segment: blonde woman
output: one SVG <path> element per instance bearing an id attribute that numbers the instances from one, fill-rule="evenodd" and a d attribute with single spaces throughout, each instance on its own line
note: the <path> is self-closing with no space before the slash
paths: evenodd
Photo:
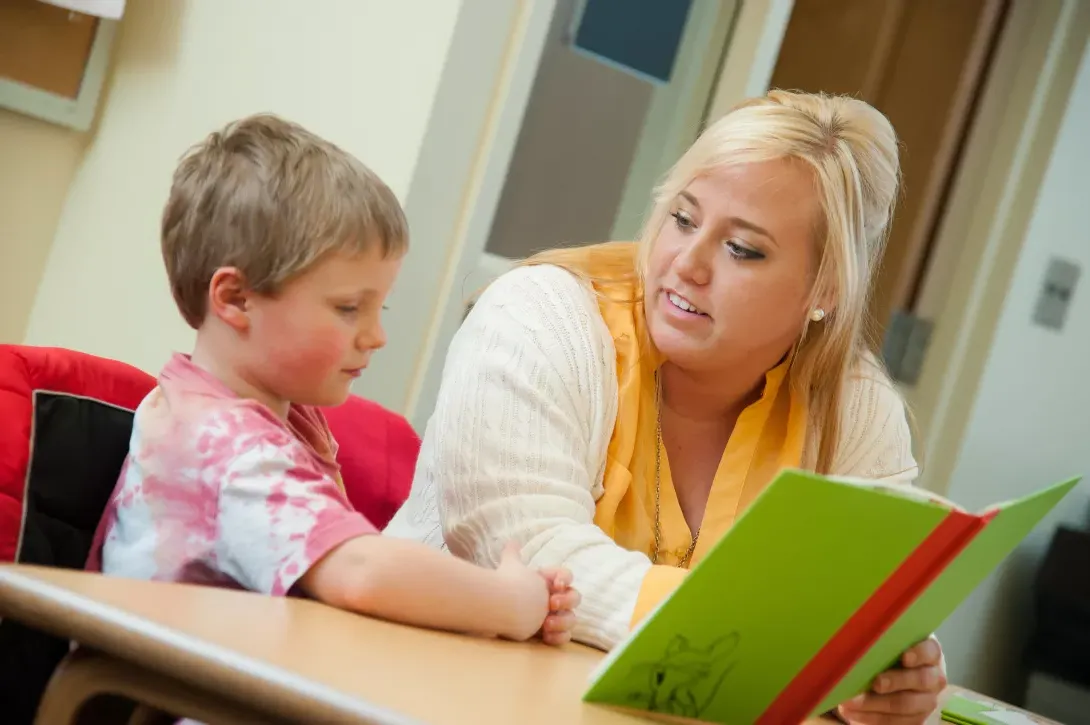
<path id="1" fill-rule="evenodd" d="M 638 244 L 616 243 L 542 253 L 496 281 L 482 294 L 449 348 L 436 409 L 426 431 L 411 495 L 386 531 L 423 540 L 477 563 L 497 563 L 505 541 L 516 540 L 531 566 L 570 568 L 582 597 L 573 638 L 608 650 L 672 589 L 784 466 L 910 484 L 917 475 L 903 401 L 865 344 L 864 321 L 869 286 L 882 249 L 899 183 L 897 139 L 887 119 L 868 104 L 848 98 L 776 92 L 743 104 L 708 128 L 665 177 Z M 839 709 L 851 723 L 923 723 L 945 684 L 940 647 L 932 638 L 904 653 L 903 666 L 879 676 L 872 692 Z"/>

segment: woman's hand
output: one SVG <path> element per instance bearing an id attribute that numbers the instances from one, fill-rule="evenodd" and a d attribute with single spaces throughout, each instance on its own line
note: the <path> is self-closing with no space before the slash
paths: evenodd
<path id="1" fill-rule="evenodd" d="M 907 650 L 901 657 L 902 667 L 888 670 L 876 678 L 870 691 L 838 707 L 840 716 L 852 725 L 923 725 L 929 716 L 938 708 L 940 695 L 946 686 L 946 679 L 941 667 L 942 657 L 941 647 L 936 639 L 930 638 Z"/>
<path id="2" fill-rule="evenodd" d="M 577 590 L 571 588 L 572 574 L 565 568 L 548 568 L 538 572 L 545 578 L 549 591 L 549 613 L 546 617 L 541 629 L 540 634 L 544 642 L 551 645 L 561 645 L 570 641 L 576 621 L 574 610 L 582 600 Z"/>

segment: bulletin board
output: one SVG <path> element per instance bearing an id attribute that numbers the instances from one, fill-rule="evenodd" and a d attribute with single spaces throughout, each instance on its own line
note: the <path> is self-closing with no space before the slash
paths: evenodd
<path id="1" fill-rule="evenodd" d="M 0 0 L 0 107 L 84 131 L 90 126 L 107 69 L 109 48 L 113 37 L 115 21 L 77 12 L 36 0 Z"/>

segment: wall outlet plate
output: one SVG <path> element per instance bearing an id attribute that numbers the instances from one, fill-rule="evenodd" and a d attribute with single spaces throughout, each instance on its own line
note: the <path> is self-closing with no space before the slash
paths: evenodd
<path id="1" fill-rule="evenodd" d="M 1052 258 L 1046 272 L 1033 314 L 1034 323 L 1046 328 L 1058 331 L 1063 328 L 1081 271 L 1079 266 L 1072 261 L 1060 258 Z"/>

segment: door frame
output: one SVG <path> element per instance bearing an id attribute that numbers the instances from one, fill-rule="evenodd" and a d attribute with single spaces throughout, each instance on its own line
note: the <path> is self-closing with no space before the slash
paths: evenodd
<path id="1" fill-rule="evenodd" d="M 946 214 L 940 223 L 914 314 L 935 323 L 917 384 L 901 387 L 914 417 L 916 452 L 923 465 L 920 484 L 941 494 L 948 490 L 1003 306 L 1075 79 L 1090 37 L 1090 4 L 1080 0 L 1044 0 L 1012 4 L 950 194 Z"/>
<path id="2" fill-rule="evenodd" d="M 461 320 L 470 291 L 465 284 L 474 273 L 489 232 L 529 98 L 532 85 L 556 7 L 556 0 L 490 0 L 486 3 L 464 0 L 430 120 L 405 207 L 414 224 L 413 237 L 423 237 L 437 253 L 430 263 L 441 267 L 435 289 L 414 290 L 417 296 L 434 304 L 407 333 L 420 339 L 412 359 L 401 411 L 421 433 L 434 405 L 446 349 Z M 488 42 L 500 42 L 504 47 L 491 62 L 481 62 L 477 48 Z M 496 14 L 507 9 L 510 18 L 497 33 L 481 38 L 483 30 L 493 30 Z M 468 148 L 473 150 L 451 163 L 451 150 Z M 484 92 L 481 99 L 466 97 L 465 88 Z M 478 105 L 487 105 L 478 118 L 473 116 Z M 462 55 L 474 62 L 457 62 Z M 483 77 L 489 86 L 480 87 Z"/>
<path id="3" fill-rule="evenodd" d="M 716 86 L 709 105 L 708 122 L 713 122 L 731 110 L 735 105 L 748 98 L 765 94 L 768 90 L 794 5 L 794 0 L 744 0 L 738 10 L 736 20 L 722 64 Z"/>
<path id="4" fill-rule="evenodd" d="M 741 0 L 693 0 L 670 81 L 654 88 L 635 152 L 626 177 L 610 236 L 611 240 L 630 240 L 635 238 L 648 210 L 651 191 L 665 172 L 688 148 L 701 130 L 708 111 L 711 93 L 715 86 L 725 52 L 732 36 L 732 28 Z"/>

